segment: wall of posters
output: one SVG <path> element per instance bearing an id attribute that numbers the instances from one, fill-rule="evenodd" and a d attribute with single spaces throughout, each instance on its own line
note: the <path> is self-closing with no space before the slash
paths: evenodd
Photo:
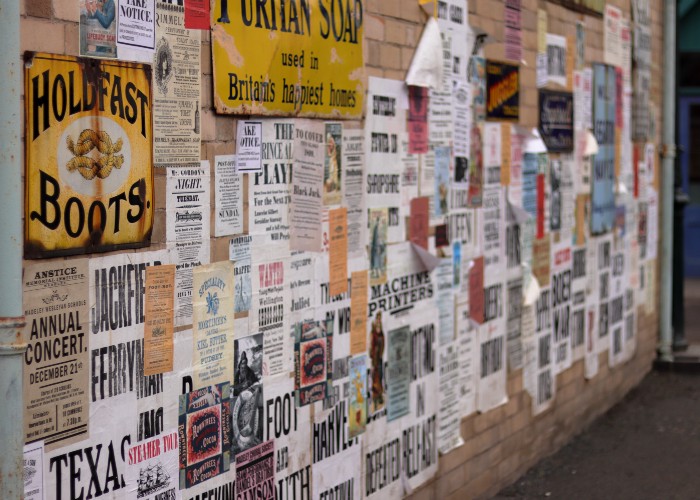
<path id="1" fill-rule="evenodd" d="M 150 78 L 145 65 L 104 61 L 96 63 L 80 58 L 33 53 L 25 66 L 25 117 L 27 128 L 25 159 L 25 258 L 34 258 L 87 253 L 146 246 L 150 243 L 154 209 L 153 190 L 151 116 L 152 102 Z M 96 110 L 97 87 L 114 96 L 111 106 Z M 58 89 L 61 84 L 63 92 L 49 92 L 49 88 Z M 72 105 L 67 109 L 68 91 Z M 71 120 L 63 120 L 69 111 Z M 125 97 L 128 86 L 130 99 Z M 84 72 L 85 67 L 94 68 Z"/>

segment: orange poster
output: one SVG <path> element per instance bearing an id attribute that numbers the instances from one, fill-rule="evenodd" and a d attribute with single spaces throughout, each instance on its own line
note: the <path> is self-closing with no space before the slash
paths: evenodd
<path id="1" fill-rule="evenodd" d="M 329 210 L 329 229 L 330 237 L 329 260 L 329 273 L 330 277 L 329 290 L 331 296 L 335 296 L 347 292 L 347 228 L 347 207 Z"/>
<path id="2" fill-rule="evenodd" d="M 351 275 L 351 326 L 350 349 L 351 355 L 361 354 L 367 352 L 367 330 L 368 286 L 368 270 L 353 272 Z"/>
<path id="3" fill-rule="evenodd" d="M 176 267 L 173 263 L 169 265 L 151 266 L 146 268 L 145 300 L 144 346 L 144 375 L 148 376 L 173 371 L 174 304 L 175 272 Z"/>

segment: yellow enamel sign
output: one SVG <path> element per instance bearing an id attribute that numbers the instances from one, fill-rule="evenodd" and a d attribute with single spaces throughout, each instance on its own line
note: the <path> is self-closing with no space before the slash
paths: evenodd
<path id="1" fill-rule="evenodd" d="M 334 118 L 361 118 L 364 94 L 363 29 L 363 0 L 215 0 L 212 12 L 212 44 L 214 71 L 214 98 L 217 112 L 231 114 L 289 115 Z"/>
<path id="2" fill-rule="evenodd" d="M 25 257 L 32 258 L 87 253 L 145 246 L 150 243 L 153 218 L 153 183 L 150 67 L 144 65 L 56 55 L 28 53 L 25 59 L 25 141 L 26 145 L 25 214 Z"/>

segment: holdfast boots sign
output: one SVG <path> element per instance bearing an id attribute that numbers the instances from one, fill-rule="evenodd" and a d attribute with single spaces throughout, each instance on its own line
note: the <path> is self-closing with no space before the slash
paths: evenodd
<path id="1" fill-rule="evenodd" d="M 150 242 L 153 219 L 153 190 L 150 68 L 144 65 L 44 54 L 28 53 L 25 57 L 26 188 L 25 241 L 25 258 L 38 258 L 106 251 L 147 246 Z"/>

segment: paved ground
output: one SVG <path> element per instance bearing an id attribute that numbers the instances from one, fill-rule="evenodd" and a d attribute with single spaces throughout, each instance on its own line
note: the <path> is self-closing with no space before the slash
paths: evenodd
<path id="1" fill-rule="evenodd" d="M 513 484 L 503 490 L 494 498 L 500 500 L 550 498 L 571 500 L 580 499 L 687 499 L 700 498 L 700 374 L 663 373 L 653 371 L 622 401 L 556 454 L 544 459 Z M 692 349 L 700 349 L 700 280 L 686 281 L 685 293 L 686 337 Z"/>
<path id="2" fill-rule="evenodd" d="M 619 404 L 603 416 L 588 429 L 557 453 L 543 460 L 510 486 L 501 491 L 495 498 L 500 500 L 548 498 L 565 499 L 683 499 L 700 498 L 700 375 L 653 372 Z"/>

